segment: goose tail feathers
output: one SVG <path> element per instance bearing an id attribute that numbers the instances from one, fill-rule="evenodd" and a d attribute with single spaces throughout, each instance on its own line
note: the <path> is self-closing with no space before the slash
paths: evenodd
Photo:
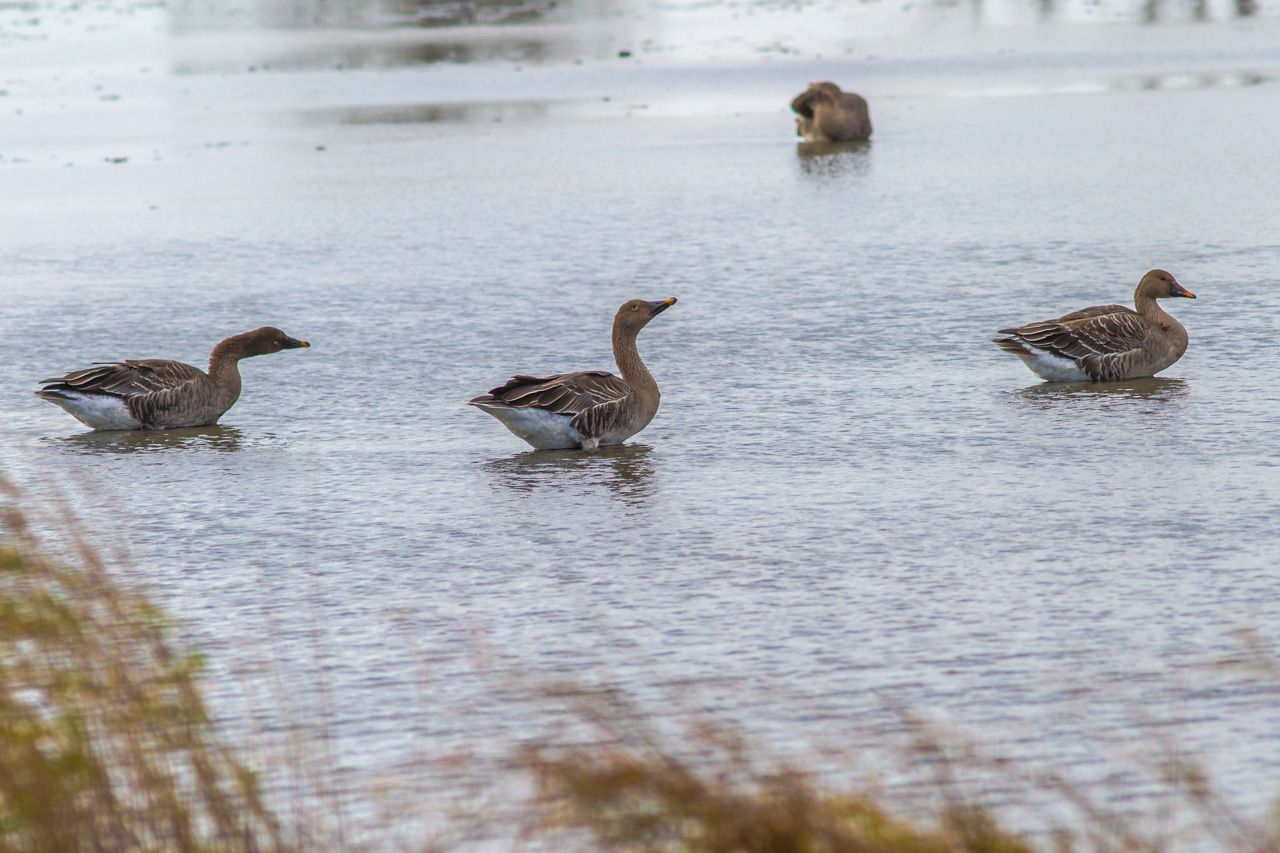
<path id="1" fill-rule="evenodd" d="M 1023 357 L 1033 357 L 1034 353 L 1028 349 L 1019 341 L 1014 338 L 997 338 L 992 340 L 1002 351 Z M 1006 335 L 1009 332 L 1001 332 Z"/>

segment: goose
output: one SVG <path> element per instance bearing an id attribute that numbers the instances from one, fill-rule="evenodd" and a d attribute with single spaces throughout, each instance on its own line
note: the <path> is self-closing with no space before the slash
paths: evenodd
<path id="1" fill-rule="evenodd" d="M 873 131 L 866 100 L 854 93 L 842 91 L 837 84 L 827 81 L 810 84 L 807 90 L 791 101 L 791 109 L 797 114 L 797 135 L 809 142 L 856 142 L 868 139 Z"/>
<path id="2" fill-rule="evenodd" d="M 675 298 L 656 301 L 633 299 L 623 304 L 615 315 L 612 333 L 613 352 L 621 377 L 602 371 L 575 372 L 543 377 L 516 375 L 504 385 L 468 402 L 501 421 L 510 431 L 537 449 L 595 449 L 603 445 L 618 445 L 647 426 L 659 408 L 660 396 L 657 384 L 641 359 L 636 346 L 637 335 L 653 318 L 677 302 Z"/>
<path id="3" fill-rule="evenodd" d="M 241 359 L 296 348 L 308 348 L 310 343 L 290 337 L 278 328 L 264 327 L 222 340 L 211 352 L 207 374 L 193 366 L 172 360 L 154 359 L 96 362 L 93 367 L 40 381 L 44 387 L 34 394 L 61 407 L 85 425 L 97 430 L 150 430 L 213 425 L 236 402 L 242 389 L 238 363 Z"/>
<path id="4" fill-rule="evenodd" d="M 1174 364 L 1186 352 L 1189 338 L 1185 328 L 1157 304 L 1157 299 L 1176 297 L 1196 298 L 1163 269 L 1153 269 L 1144 275 L 1135 291 L 1134 300 L 1136 311 L 1120 305 L 1095 306 L 1070 313 L 1056 319 L 999 331 L 1011 337 L 992 339 L 1004 351 L 1017 355 L 1037 376 L 1050 381 L 1113 381 L 1150 377 Z"/>

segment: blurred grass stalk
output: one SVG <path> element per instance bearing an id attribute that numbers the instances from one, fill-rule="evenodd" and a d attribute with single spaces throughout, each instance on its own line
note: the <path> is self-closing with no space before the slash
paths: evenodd
<path id="1" fill-rule="evenodd" d="M 520 762 L 536 783 L 533 805 L 524 809 L 524 836 L 554 840 L 553 850 L 656 851 L 690 853 L 1028 853 L 1035 851 L 1111 853 L 1161 853 L 1184 850 L 1230 853 L 1280 853 L 1280 803 L 1257 818 L 1246 818 L 1218 793 L 1201 763 L 1169 743 L 1151 743 L 1159 755 L 1144 772 L 1162 796 L 1136 804 L 1086 790 L 1053 767 L 1029 767 L 988 756 L 957 734 L 940 730 L 913 714 L 902 712 L 909 744 L 889 770 L 924 780 L 927 805 L 888 810 L 889 797 L 845 783 L 835 787 L 818 774 L 774 758 L 760 745 L 748 743 L 731 725 L 679 714 L 680 731 L 658 731 L 655 719 L 615 690 L 569 685 L 543 694 L 564 704 L 564 727 L 547 739 L 524 744 Z M 1012 799 L 1034 801 L 1038 816 L 1025 827 L 1003 824 L 986 805 L 992 790 L 1021 791 Z M 1255 635 L 1238 661 L 1257 674 L 1275 659 Z M 856 756 L 836 751 L 847 768 Z"/>
<path id="2" fill-rule="evenodd" d="M 525 810 L 524 836 L 555 840 L 554 850 L 679 851 L 686 853 L 842 853 L 1030 853 L 1034 849 L 1018 835 L 1000 828 L 987 810 L 951 797 L 928 827 L 890 816 L 870 795 L 831 790 L 808 772 L 771 759 L 731 728 L 715 722 L 686 719 L 683 736 L 657 735 L 646 714 L 615 690 L 568 687 L 553 692 L 575 709 L 569 717 L 589 724 L 589 731 L 526 744 L 521 751 L 522 765 L 535 782 L 534 806 Z"/>
<path id="3" fill-rule="evenodd" d="M 70 512 L 52 519 L 57 543 L 35 532 L 21 495 L 9 480 L 0 480 L 5 505 L 0 511 L 4 544 L 0 548 L 0 850 L 18 853 L 70 853 L 83 850 L 106 851 L 288 850 L 281 825 L 264 802 L 257 777 L 216 735 L 199 691 L 200 656 L 177 649 L 167 620 L 143 597 L 117 582 Z"/>
<path id="4" fill-rule="evenodd" d="M 682 853 L 1029 853 L 1035 850 L 1153 853 L 1182 848 L 1230 853 L 1280 853 L 1276 815 L 1247 821 L 1216 794 L 1202 766 L 1169 748 L 1153 772 L 1170 796 L 1200 818 L 1189 835 L 1162 813 L 1143 815 L 1114 811 L 1057 774 L 983 758 L 959 739 L 906 715 L 912 747 L 895 770 L 924 770 L 933 794 L 930 807 L 907 818 L 889 813 L 883 796 L 834 788 L 820 776 L 771 758 L 724 723 L 677 713 L 680 728 L 670 729 L 615 690 L 525 680 L 499 684 L 490 699 L 526 703 L 532 715 L 555 721 L 542 737 L 498 749 L 508 760 L 470 764 L 455 776 L 421 765 L 391 791 L 380 792 L 385 802 L 412 800 L 399 816 L 425 829 L 418 841 L 399 839 L 390 822 L 364 829 L 357 845 L 323 811 L 295 794 L 286 824 L 244 758 L 262 759 L 262 749 L 233 749 L 220 737 L 200 694 L 201 659 L 174 641 L 174 629 L 144 596 L 116 577 L 70 511 L 54 505 L 50 519 L 0 476 L 0 793 L 0 853 L 77 853 L 83 851 L 284 851 L 379 849 L 517 848 Z M 1057 817 L 1034 840 L 1000 823 L 966 787 L 976 774 L 1051 796 Z M 1247 635 L 1230 666 L 1269 678 L 1280 677 L 1273 654 L 1258 635 Z M 425 816 L 452 799 L 468 804 L 467 814 L 454 810 L 449 842 L 427 841 Z M 324 790 L 334 768 L 294 761 L 312 792 Z M 298 738 L 298 750 L 330 742 L 323 726 Z"/>

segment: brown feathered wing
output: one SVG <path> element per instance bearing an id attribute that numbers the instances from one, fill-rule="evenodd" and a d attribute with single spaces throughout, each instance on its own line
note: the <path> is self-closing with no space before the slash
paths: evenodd
<path id="1" fill-rule="evenodd" d="M 42 380 L 41 384 L 46 386 L 45 390 L 72 390 L 84 393 L 101 393 L 124 397 L 175 389 L 197 379 L 205 378 L 205 374 L 197 368 L 180 362 L 158 359 L 148 359 L 109 363 L 96 363 L 93 367 L 69 373 L 61 377 Z"/>
<path id="2" fill-rule="evenodd" d="M 515 408 L 532 407 L 559 414 L 573 415 L 570 425 L 585 437 L 595 437 L 603 434 L 626 409 L 625 401 L 636 392 L 626 381 L 606 371 L 586 371 L 542 377 L 516 375 L 502 386 L 470 401 L 474 405 L 503 405 Z"/>
<path id="3" fill-rule="evenodd" d="M 1115 305 L 1083 309 L 1055 320 L 1029 324 L 1015 329 L 1000 330 L 1000 334 L 1008 334 L 1030 345 L 1063 358 L 1074 360 L 1087 377 L 1095 381 L 1110 381 L 1122 377 L 1126 359 L 1136 350 L 1140 350 L 1154 328 L 1152 323 L 1131 309 Z"/>
<path id="4" fill-rule="evenodd" d="M 188 364 L 165 359 L 145 359 L 106 363 L 96 363 L 93 367 L 69 373 L 61 377 L 42 380 L 43 392 L 75 391 L 88 394 L 103 394 L 122 397 L 133 416 L 142 424 L 153 424 L 161 412 L 182 402 L 182 396 L 178 392 L 192 383 L 208 382 L 208 377 L 204 372 Z"/>

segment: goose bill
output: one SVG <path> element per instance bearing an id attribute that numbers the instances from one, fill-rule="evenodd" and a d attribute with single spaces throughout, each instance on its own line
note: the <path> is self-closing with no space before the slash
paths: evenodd
<path id="1" fill-rule="evenodd" d="M 651 315 L 655 316 L 677 302 L 677 298 L 670 298 L 665 300 L 653 301 L 647 303 L 651 311 Z"/>
<path id="2" fill-rule="evenodd" d="M 309 348 L 310 344 L 306 341 L 296 339 L 286 336 L 285 340 L 283 344 L 283 348 Z"/>

